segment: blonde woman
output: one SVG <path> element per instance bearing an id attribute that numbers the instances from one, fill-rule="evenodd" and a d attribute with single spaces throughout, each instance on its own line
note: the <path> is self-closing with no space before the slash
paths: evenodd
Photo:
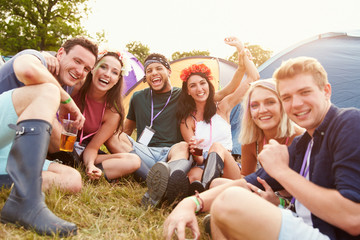
<path id="1" fill-rule="evenodd" d="M 243 111 L 242 118 L 242 122 L 239 140 L 242 145 L 241 166 L 241 174 L 245 176 L 256 171 L 260 166 L 257 157 L 263 148 L 264 145 L 268 143 L 270 139 L 274 139 L 281 144 L 290 145 L 295 137 L 303 133 L 303 130 L 290 120 L 284 111 L 277 92 L 275 82 L 273 79 L 257 80 L 251 84 L 243 99 L 242 106 Z"/>

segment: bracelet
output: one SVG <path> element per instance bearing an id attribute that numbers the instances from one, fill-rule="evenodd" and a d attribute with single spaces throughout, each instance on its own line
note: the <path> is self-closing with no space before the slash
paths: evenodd
<path id="1" fill-rule="evenodd" d="M 279 207 L 280 206 L 283 208 L 285 208 L 285 200 L 283 198 L 279 197 L 280 203 Z"/>
<path id="2" fill-rule="evenodd" d="M 195 196 L 191 196 L 187 198 L 194 200 L 193 201 L 195 202 L 196 206 L 195 214 L 196 213 L 198 213 L 200 211 L 201 207 L 200 203 L 196 197 Z"/>
<path id="3" fill-rule="evenodd" d="M 69 103 L 72 99 L 70 96 L 67 100 L 59 102 L 62 104 L 66 104 Z"/>
<path id="4" fill-rule="evenodd" d="M 193 196 L 187 197 L 191 199 L 195 202 L 196 206 L 195 214 L 196 212 L 196 214 L 201 212 L 203 208 L 204 204 L 204 202 L 199 195 L 198 191 L 195 191 L 195 196 Z"/>
<path id="5" fill-rule="evenodd" d="M 200 203 L 200 207 L 199 212 L 201 212 L 203 210 L 204 206 L 204 202 L 201 198 L 198 191 L 196 189 L 195 192 L 195 196 L 199 203 Z"/>

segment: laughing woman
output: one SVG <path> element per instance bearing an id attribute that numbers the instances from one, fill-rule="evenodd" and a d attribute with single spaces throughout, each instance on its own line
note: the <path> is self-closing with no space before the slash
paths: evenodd
<path id="1" fill-rule="evenodd" d="M 99 154 L 99 148 L 116 132 L 122 131 L 124 115 L 124 111 L 121 94 L 124 76 L 128 73 L 128 67 L 127 59 L 120 52 L 104 51 L 99 54 L 97 63 L 92 71 L 87 76 L 84 83 L 79 90 L 74 92 L 74 100 L 81 110 L 86 120 L 83 128 L 78 135 L 79 144 L 75 146 L 78 151 L 83 151 L 82 156 L 88 177 L 91 179 L 99 179 L 103 172 L 105 177 L 108 181 L 113 180 L 136 171 L 140 166 L 140 160 L 137 155 L 130 153 L 104 154 Z"/>

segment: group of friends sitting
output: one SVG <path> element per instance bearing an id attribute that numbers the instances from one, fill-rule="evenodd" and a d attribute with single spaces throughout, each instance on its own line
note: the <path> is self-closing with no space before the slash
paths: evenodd
<path id="1" fill-rule="evenodd" d="M 147 190 L 140 202 L 145 206 L 160 206 L 164 203 L 177 205 L 164 222 L 164 238 L 171 239 L 175 233 L 179 239 L 185 239 L 185 228 L 190 228 L 195 239 L 200 237 L 196 213 L 211 211 L 207 222 L 213 239 L 360 239 L 360 146 L 357 142 L 360 131 L 360 111 L 354 108 L 342 109 L 330 103 L 331 89 L 325 69 L 315 58 L 299 57 L 285 61 L 274 73 L 272 79 L 261 79 L 250 53 L 236 37 L 225 38 L 224 42 L 238 50 L 238 66 L 231 81 L 220 90 L 216 91 L 212 82 L 214 78 L 209 67 L 202 63 L 192 64 L 181 71 L 182 88 L 173 87 L 170 80 L 171 68 L 169 61 L 163 55 L 155 53 L 149 55 L 144 62 L 145 80 L 150 87 L 133 93 L 126 117 L 122 99 L 122 86 L 130 68 L 129 61 L 124 53 L 107 49 L 98 53 L 98 47 L 87 39 L 80 37 L 67 40 L 58 51 L 55 57 L 43 52 L 28 50 L 21 51 L 0 68 L 0 183 L 2 187 L 11 187 L 11 191 L 0 214 L 0 222 L 18 224 L 44 235 L 70 236 L 77 234 L 77 226 L 54 215 L 46 206 L 42 192 L 55 186 L 70 193 L 81 192 L 82 178 L 77 169 L 57 161 L 47 160 L 63 156 L 59 149 L 62 119 L 70 117 L 79 129 L 74 151 L 71 156 L 79 156 L 88 178 L 96 181 L 102 177 L 111 182 L 131 173 L 137 181 L 146 181 Z M 242 107 L 241 126 L 239 141 L 242 145 L 240 163 L 235 160 L 231 153 L 233 145 L 231 133 L 230 112 L 240 102 Z M 104 144 L 108 153 L 99 150 Z M 136 128 L 136 140 L 131 137 Z"/>

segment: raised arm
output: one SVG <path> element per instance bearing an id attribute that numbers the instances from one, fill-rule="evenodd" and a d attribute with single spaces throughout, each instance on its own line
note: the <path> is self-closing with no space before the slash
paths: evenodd
<path id="1" fill-rule="evenodd" d="M 241 41 L 240 41 L 235 37 L 227 37 L 229 38 L 225 38 L 224 42 L 229 45 L 232 46 L 236 47 L 237 50 L 239 55 L 239 59 L 238 66 L 237 70 L 236 70 L 232 80 L 222 89 L 216 92 L 214 98 L 215 101 L 220 101 L 226 96 L 231 93 L 235 91 L 235 90 L 239 85 L 245 73 L 245 67 L 246 67 L 242 57 L 240 57 L 244 49 L 244 47 Z"/>
<path id="2" fill-rule="evenodd" d="M 248 89 L 251 82 L 258 80 L 260 76 L 254 64 L 250 59 L 251 59 L 251 54 L 247 51 L 249 50 L 244 50 L 240 55 L 239 57 L 243 59 L 246 70 L 247 76 L 245 80 L 240 82 L 239 86 L 237 87 L 235 91 L 224 97 L 224 99 L 220 102 L 218 106 L 220 109 L 220 111 L 224 113 L 227 117 L 229 116 L 232 109 L 238 104 L 242 101 L 243 97 Z"/>

